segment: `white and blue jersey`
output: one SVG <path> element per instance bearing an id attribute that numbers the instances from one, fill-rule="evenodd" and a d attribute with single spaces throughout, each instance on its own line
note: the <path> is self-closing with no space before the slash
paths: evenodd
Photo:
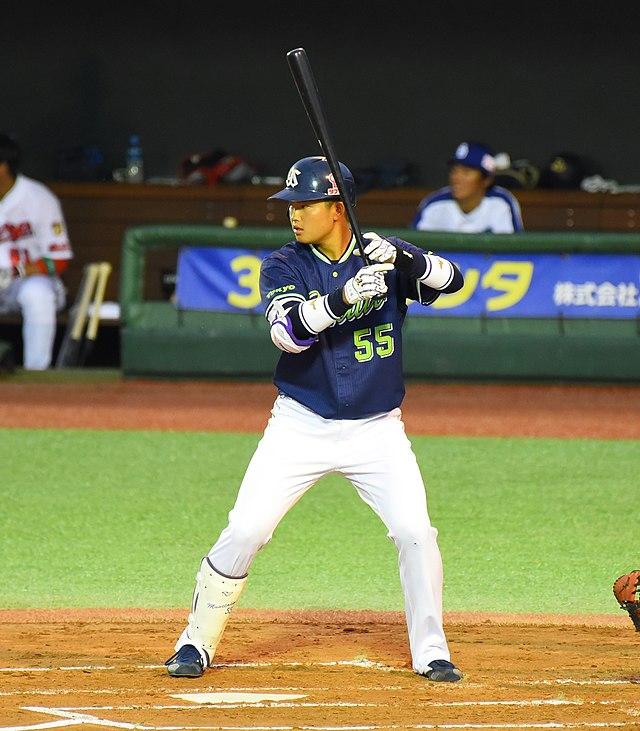
<path id="1" fill-rule="evenodd" d="M 400 405 L 405 394 L 402 357 L 402 328 L 407 311 L 407 299 L 429 304 L 437 298 L 439 293 L 394 268 L 386 274 L 387 294 L 384 298 L 357 302 L 332 326 L 319 333 L 317 342 L 302 353 L 282 353 L 275 369 L 274 382 L 280 391 L 326 419 L 359 419 L 394 409 Z M 314 246 L 293 241 L 265 257 L 261 267 L 260 290 L 268 321 L 273 320 L 273 310 L 285 311 L 303 301 L 323 296 L 341 287 L 363 267 L 363 259 L 354 254 L 355 244 L 354 238 L 339 261 L 331 261 Z M 391 242 L 416 254 L 423 254 L 423 250 L 395 237 L 388 237 Z"/>
<path id="2" fill-rule="evenodd" d="M 442 188 L 423 199 L 419 205 L 411 226 L 418 230 L 469 233 L 511 233 L 523 231 L 521 211 L 518 201 L 511 192 L 499 186 L 494 185 L 489 188 L 478 206 L 466 214 L 452 195 L 450 187 Z"/>

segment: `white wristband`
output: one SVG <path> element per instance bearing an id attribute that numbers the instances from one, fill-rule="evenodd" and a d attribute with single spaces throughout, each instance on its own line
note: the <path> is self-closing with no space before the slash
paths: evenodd
<path id="1" fill-rule="evenodd" d="M 298 311 L 302 324 L 311 332 L 316 334 L 326 329 L 335 323 L 337 318 L 330 310 L 327 302 L 328 294 L 321 297 L 307 300 L 300 305 Z"/>
<path id="2" fill-rule="evenodd" d="M 431 254 L 424 254 L 427 266 L 425 274 L 418 280 L 430 287 L 437 290 L 441 290 L 447 287 L 452 281 L 454 274 L 454 270 L 452 264 L 447 260 Z"/>

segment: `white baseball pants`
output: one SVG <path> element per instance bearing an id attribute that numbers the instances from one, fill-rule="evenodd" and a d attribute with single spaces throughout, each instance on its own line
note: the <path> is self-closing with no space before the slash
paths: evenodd
<path id="1" fill-rule="evenodd" d="M 23 367 L 27 370 L 47 370 L 51 364 L 56 331 L 56 313 L 64 307 L 66 299 L 65 290 L 60 278 L 43 275 L 36 275 L 14 280 L 8 290 L 2 294 L 0 302 L 0 313 L 18 313 L 22 315 Z"/>
<path id="2" fill-rule="evenodd" d="M 443 576 L 441 556 L 437 542 L 437 531 L 430 523 L 423 480 L 402 422 L 400 409 L 363 420 L 326 420 L 288 397 L 277 396 L 271 418 L 247 469 L 226 527 L 209 553 L 209 559 L 216 570 L 230 577 L 241 577 L 245 575 L 258 551 L 267 544 L 281 519 L 315 482 L 329 473 L 338 473 L 351 481 L 361 497 L 382 520 L 397 548 L 401 583 L 404 592 L 406 616 L 413 667 L 417 673 L 426 671 L 428 663 L 437 659 L 451 660 L 442 624 L 442 590 Z"/>

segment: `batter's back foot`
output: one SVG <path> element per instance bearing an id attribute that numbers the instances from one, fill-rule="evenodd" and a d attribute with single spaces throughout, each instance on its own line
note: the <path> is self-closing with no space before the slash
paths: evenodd
<path id="1" fill-rule="evenodd" d="M 428 664 L 428 670 L 422 674 L 428 679 L 435 682 L 456 682 L 462 679 L 463 675 L 461 671 L 452 663 L 446 660 L 435 660 Z"/>
<path id="2" fill-rule="evenodd" d="M 206 663 L 202 655 L 194 645 L 187 644 L 182 647 L 164 663 L 167 668 L 169 675 L 176 677 L 188 677 L 193 678 L 200 677 L 204 674 Z"/>

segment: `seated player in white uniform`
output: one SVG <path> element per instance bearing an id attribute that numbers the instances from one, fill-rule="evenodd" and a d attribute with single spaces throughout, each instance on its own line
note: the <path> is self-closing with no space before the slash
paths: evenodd
<path id="1" fill-rule="evenodd" d="M 16 313 L 22 316 L 23 360 L 24 370 L 46 370 L 51 365 L 56 329 L 56 313 L 64 308 L 66 301 L 66 290 L 60 277 L 73 255 L 60 202 L 53 192 L 42 183 L 19 173 L 20 150 L 16 141 L 7 135 L 0 134 L 0 314 Z"/>
<path id="2" fill-rule="evenodd" d="M 343 202 L 325 157 L 310 157 L 297 161 L 289 171 L 285 188 L 271 197 L 286 201 L 294 239 L 262 260 L 260 290 L 273 344 L 282 351 L 273 376 L 278 392 L 269 422 L 246 471 L 226 528 L 201 562 L 187 625 L 174 647 L 176 653 L 165 662 L 173 677 L 200 677 L 211 664 L 229 616 L 243 589 L 254 557 L 268 542 L 281 519 L 318 480 L 330 473 L 343 475 L 386 526 L 387 534 L 397 547 L 413 670 L 433 682 L 457 682 L 463 675 L 451 661 L 442 619 L 443 570 L 436 529 L 430 524 L 423 479 L 402 422 L 400 407 L 405 392 L 402 363 L 402 329 L 409 299 L 426 305 L 463 287 L 463 276 L 455 264 L 395 237 L 383 238 L 374 233 L 364 234 L 369 264 L 360 257 Z M 355 204 L 355 184 L 350 170 L 340 165 L 350 201 Z"/>
<path id="3" fill-rule="evenodd" d="M 511 192 L 493 183 L 496 166 L 495 159 L 489 148 L 482 144 L 462 142 L 450 160 L 449 185 L 434 192 L 421 201 L 411 226 L 417 230 L 468 233 L 512 233 L 522 231 L 523 227 L 519 203 Z"/>

